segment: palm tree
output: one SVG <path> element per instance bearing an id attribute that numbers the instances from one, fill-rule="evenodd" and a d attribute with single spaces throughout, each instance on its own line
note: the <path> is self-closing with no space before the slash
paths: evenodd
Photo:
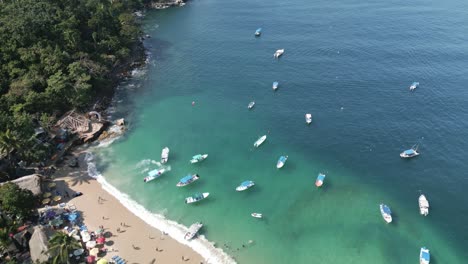
<path id="1" fill-rule="evenodd" d="M 49 248 L 47 253 L 51 254 L 52 258 L 52 264 L 58 264 L 69 263 L 69 255 L 75 250 L 81 248 L 81 244 L 75 239 L 62 232 L 56 232 L 49 241 Z"/>
<path id="2" fill-rule="evenodd" d="M 11 163 L 11 152 L 14 150 L 19 148 L 19 144 L 18 139 L 15 134 L 12 133 L 10 129 L 5 130 L 7 131 L 0 131 L 0 153 L 4 152 L 7 156 L 7 160 Z"/>

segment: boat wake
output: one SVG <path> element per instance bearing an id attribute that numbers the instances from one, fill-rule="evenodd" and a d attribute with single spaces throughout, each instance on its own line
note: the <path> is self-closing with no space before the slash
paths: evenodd
<path id="1" fill-rule="evenodd" d="M 132 213 L 153 227 L 168 235 L 180 243 L 188 246 L 201 255 L 208 263 L 213 264 L 217 263 L 222 264 L 229 264 L 236 263 L 235 260 L 221 249 L 216 247 L 213 242 L 208 241 L 202 234 L 197 240 L 188 241 L 184 239 L 184 235 L 188 231 L 188 227 L 171 220 L 166 219 L 163 215 L 150 212 L 131 198 L 126 194 L 121 192 L 105 180 L 104 176 L 98 171 L 94 162 L 94 155 L 88 151 L 85 156 L 85 160 L 87 164 L 89 176 L 95 178 L 101 185 L 103 189 L 113 196 Z M 154 162 L 150 159 L 146 159 L 139 162 L 136 166 L 148 166 Z M 170 166 L 167 167 L 170 171 Z"/>

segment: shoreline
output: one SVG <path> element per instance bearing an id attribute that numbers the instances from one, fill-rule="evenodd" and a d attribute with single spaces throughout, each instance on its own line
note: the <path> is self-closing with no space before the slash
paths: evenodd
<path id="1" fill-rule="evenodd" d="M 163 216 L 149 211 L 113 186 L 95 169 L 95 165 L 92 161 L 93 154 L 88 150 L 75 151 L 71 153 L 79 157 L 80 168 L 71 168 L 64 166 L 59 167 L 53 178 L 57 184 L 57 188 L 63 192 L 83 192 L 82 196 L 73 198 L 67 202 L 73 204 L 82 212 L 83 222 L 92 230 L 96 230 L 102 224 L 110 236 L 107 240 L 111 243 L 106 246 L 109 250 L 105 257 L 109 259 L 116 254 L 132 263 L 235 263 L 234 259 L 220 248 L 215 247 L 214 243 L 209 241 L 202 235 L 191 241 L 185 241 L 184 235 L 188 228 L 174 221 L 168 220 Z M 128 227 L 123 227 L 120 223 L 124 223 Z"/>

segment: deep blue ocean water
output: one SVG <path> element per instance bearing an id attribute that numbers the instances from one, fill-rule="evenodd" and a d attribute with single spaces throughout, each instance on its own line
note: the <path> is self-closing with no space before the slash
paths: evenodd
<path id="1" fill-rule="evenodd" d="M 200 220 L 206 224 L 204 235 L 242 263 L 399 263 L 418 263 L 419 247 L 426 246 L 432 251 L 431 263 L 450 264 L 465 263 L 468 231 L 468 197 L 465 193 L 468 183 L 466 156 L 468 143 L 465 139 L 468 126 L 467 91 L 468 75 L 468 2 L 460 0 L 436 1 L 304 1 L 245 1 L 198 0 L 189 2 L 185 7 L 148 12 L 142 22 L 145 33 L 152 36 L 145 41 L 151 61 L 145 72 L 121 86 L 115 116 L 125 116 L 130 124 L 128 133 L 121 139 L 99 153 L 101 171 L 108 181 L 148 209 L 185 225 Z M 147 170 L 157 168 L 150 160 L 159 161 L 161 148 L 170 147 L 170 172 L 147 185 L 142 182 Z M 184 198 L 197 191 L 210 192 L 210 198 L 193 206 L 184 204 Z M 201 179 L 192 185 L 182 188 L 174 187 L 178 180 L 189 173 L 200 173 Z M 388 204 L 394 213 L 394 222 L 388 225 L 382 220 L 378 207 L 381 202 Z M 429 217 L 420 216 L 417 199 L 421 192 L 427 196 L 431 206 Z M 418 142 L 421 156 L 403 161 L 398 154 Z M 254 180 L 257 185 L 244 193 L 237 193 L 234 188 L 244 180 Z M 208 159 L 201 164 L 189 164 L 189 159 L 197 153 L 209 153 Z M 327 172 L 324 188 L 316 189 L 314 182 L 318 172 Z M 268 135 L 267 141 L 258 149 L 253 149 L 253 142 L 264 133 Z M 276 170 L 276 160 L 282 155 L 290 156 L 284 168 Z M 278 60 L 273 59 L 273 53 L 282 47 L 286 53 Z M 307 127 L 304 118 L 305 113 L 313 113 L 313 123 Z M 251 212 L 262 212 L 266 218 L 260 220 L 250 217 Z M 414 80 L 420 82 L 420 87 L 412 93 L 408 88 Z M 280 88 L 274 93 L 271 88 L 272 81 L 280 81 Z M 256 39 L 253 34 L 258 27 L 263 27 L 263 35 Z M 248 111 L 246 105 L 252 100 L 256 101 L 255 109 Z"/>

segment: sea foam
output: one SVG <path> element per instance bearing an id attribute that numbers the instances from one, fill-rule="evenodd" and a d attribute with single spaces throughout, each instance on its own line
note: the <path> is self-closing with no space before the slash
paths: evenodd
<path id="1" fill-rule="evenodd" d="M 226 264 L 236 263 L 235 260 L 221 249 L 216 247 L 213 242 L 208 241 L 203 235 L 199 236 L 197 239 L 190 241 L 185 240 L 184 236 L 188 229 L 187 227 L 174 221 L 166 219 L 163 215 L 152 213 L 132 199 L 126 194 L 121 192 L 105 180 L 104 176 L 98 171 L 94 160 L 94 156 L 91 152 L 87 152 L 85 156 L 85 160 L 87 163 L 87 170 L 89 176 L 96 179 L 101 185 L 103 189 L 113 196 L 132 213 L 144 221 L 151 226 L 162 231 L 180 243 L 188 246 L 201 255 L 208 263 L 215 264 L 215 263 Z M 153 162 L 150 160 L 143 160 L 140 165 L 147 165 Z"/>

